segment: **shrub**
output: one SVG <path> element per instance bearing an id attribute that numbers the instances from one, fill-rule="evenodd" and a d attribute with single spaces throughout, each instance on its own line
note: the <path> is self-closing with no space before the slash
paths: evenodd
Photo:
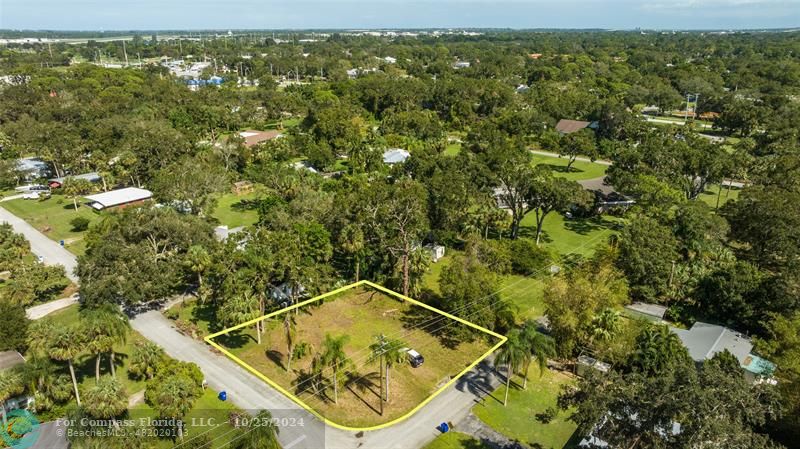
<path id="1" fill-rule="evenodd" d="M 530 275 L 539 272 L 544 272 L 552 262 L 549 251 L 536 245 L 532 240 L 526 239 L 518 239 L 511 242 L 511 263 L 513 272 L 517 274 L 526 275 Z"/>
<path id="2" fill-rule="evenodd" d="M 76 217 L 71 220 L 70 223 L 72 226 L 72 231 L 79 232 L 85 231 L 89 228 L 90 221 L 88 218 L 82 217 Z"/>

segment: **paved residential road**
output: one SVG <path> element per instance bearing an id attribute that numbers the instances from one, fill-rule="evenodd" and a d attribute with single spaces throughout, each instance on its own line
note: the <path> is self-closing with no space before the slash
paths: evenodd
<path id="1" fill-rule="evenodd" d="M 325 426 L 311 414 L 301 409 L 292 401 L 224 356 L 212 353 L 206 344 L 180 334 L 159 311 L 153 310 L 135 316 L 131 321 L 133 328 L 147 338 L 162 347 L 173 358 L 198 364 L 205 375 L 210 387 L 218 391 L 227 391 L 229 399 L 239 407 L 248 410 L 270 409 L 275 416 L 289 415 L 303 418 L 306 428 L 280 428 L 279 438 L 284 448 L 331 449 L 419 449 L 439 435 L 436 427 L 439 423 L 449 421 L 457 424 L 468 417 L 471 408 L 499 383 L 490 367 L 486 364 L 480 365 L 428 404 L 406 421 L 385 429 L 365 433 L 359 437 L 355 433 Z M 320 444 L 323 432 L 325 445 Z"/>
<path id="2" fill-rule="evenodd" d="M 78 295 L 76 294 L 69 297 L 59 299 L 27 308 L 26 313 L 27 317 L 32 320 L 36 320 L 57 311 L 78 303 Z"/>
<path id="3" fill-rule="evenodd" d="M 77 258 L 71 253 L 62 247 L 56 242 L 50 239 L 23 220 L 17 217 L 0 206 L 0 222 L 10 223 L 15 231 L 24 235 L 26 239 L 30 242 L 31 250 L 34 254 L 43 258 L 43 262 L 47 265 L 60 265 L 64 266 L 67 277 L 77 284 L 79 279 L 74 272 L 77 266 Z"/>
<path id="4" fill-rule="evenodd" d="M 198 364 L 203 372 L 210 387 L 217 391 L 227 391 L 229 400 L 241 409 L 255 411 L 268 408 L 275 417 L 303 418 L 304 426 L 281 427 L 279 437 L 284 449 L 419 449 L 440 435 L 436 427 L 442 422 L 454 422 L 457 428 L 468 416 L 472 407 L 483 400 L 497 400 L 487 396 L 500 382 L 486 362 L 478 366 L 408 419 L 389 428 L 358 434 L 327 426 L 282 394 L 224 356 L 213 353 L 208 345 L 180 334 L 158 310 L 152 310 L 137 314 L 131 320 L 132 327 L 146 338 L 159 345 L 173 358 Z M 77 264 L 75 256 L 25 222 L 4 209 L 0 208 L 0 222 L 8 222 L 31 242 L 32 252 L 43 257 L 46 264 L 64 264 L 70 278 L 77 283 L 78 279 L 73 272 Z"/>
<path id="5" fill-rule="evenodd" d="M 601 165 L 607 166 L 611 166 L 612 162 L 604 160 L 598 160 L 592 161 L 591 159 L 583 157 L 578 157 L 574 160 L 582 162 L 595 163 Z M 528 150 L 533 154 L 544 156 L 558 158 L 563 157 L 556 153 L 549 152 L 537 150 Z"/>

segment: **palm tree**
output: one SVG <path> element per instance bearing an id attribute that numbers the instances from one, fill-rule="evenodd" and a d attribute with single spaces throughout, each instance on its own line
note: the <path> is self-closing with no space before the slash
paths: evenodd
<path id="1" fill-rule="evenodd" d="M 127 410 L 128 404 L 128 398 L 127 394 L 119 381 L 112 377 L 104 377 L 94 386 L 87 391 L 85 395 L 85 410 L 93 417 L 99 419 L 111 419 L 119 416 Z"/>
<path id="2" fill-rule="evenodd" d="M 47 386 L 46 381 L 52 385 L 56 372 L 56 368 L 53 363 L 49 358 L 33 353 L 23 366 L 23 370 L 22 374 L 25 382 L 29 388 L 31 392 L 36 392 L 42 390 Z"/>
<path id="3" fill-rule="evenodd" d="M 158 385 L 154 387 L 154 393 L 151 398 L 152 404 L 161 418 L 172 418 L 179 422 L 177 427 L 179 438 L 183 440 L 183 430 L 181 421 L 192 408 L 197 397 L 203 393 L 196 391 L 200 388 L 194 383 L 195 381 L 184 375 L 174 375 L 168 377 Z"/>
<path id="4" fill-rule="evenodd" d="M 688 360 L 688 352 L 678 336 L 665 325 L 654 325 L 648 327 L 641 332 L 637 338 L 633 358 L 633 364 L 645 373 L 656 374 L 672 366 Z"/>
<path id="5" fill-rule="evenodd" d="M 75 212 L 78 210 L 77 198 L 93 190 L 94 186 L 90 181 L 83 179 L 68 178 L 63 186 L 63 190 L 66 195 L 72 198 Z"/>
<path id="6" fill-rule="evenodd" d="M 248 420 L 249 424 L 244 430 L 244 435 L 237 445 L 237 449 L 249 449 L 253 448 L 264 449 L 280 449 L 280 445 L 277 439 L 279 432 L 279 428 L 274 424 L 271 413 L 266 410 L 261 410 L 254 419 Z"/>
<path id="7" fill-rule="evenodd" d="M 24 388 L 23 378 L 19 371 L 13 369 L 0 372 L 0 411 L 2 414 L 2 422 L 4 427 L 6 426 L 7 422 L 5 406 L 5 401 L 23 392 Z"/>
<path id="8" fill-rule="evenodd" d="M 67 361 L 69 368 L 77 403 L 80 407 L 81 403 L 73 362 L 73 360 L 83 352 L 84 346 L 83 331 L 76 326 L 69 326 L 61 328 L 55 328 L 51 336 L 52 340 L 49 349 L 49 354 L 51 358 L 61 361 Z"/>
<path id="9" fill-rule="evenodd" d="M 359 226 L 352 224 L 347 224 L 342 230 L 340 238 L 342 248 L 346 253 L 350 254 L 354 265 L 355 282 L 358 282 L 360 277 L 360 266 L 362 261 L 364 246 L 365 245 L 363 232 Z"/>
<path id="10" fill-rule="evenodd" d="M 369 359 L 370 362 L 382 359 L 382 367 L 385 386 L 385 396 L 383 400 L 388 403 L 390 396 L 390 367 L 407 362 L 407 356 L 405 348 L 405 343 L 399 340 L 385 340 L 382 335 L 375 338 L 377 341 L 370 346 L 371 353 Z"/>
<path id="11" fill-rule="evenodd" d="M 494 360 L 495 366 L 506 365 L 506 389 L 504 401 L 504 406 L 507 406 L 508 394 L 510 387 L 510 381 L 515 371 L 519 370 L 524 362 L 529 356 L 530 351 L 521 335 L 520 329 L 512 329 L 507 336 L 508 339 L 498 352 Z"/>
<path id="12" fill-rule="evenodd" d="M 528 356 L 525 361 L 525 365 L 523 385 L 523 389 L 527 389 L 528 372 L 531 362 L 535 360 L 538 364 L 541 376 L 547 367 L 547 359 L 556 355 L 556 348 L 554 340 L 536 330 L 536 325 L 534 321 L 529 321 L 524 324 L 521 336 L 528 349 Z"/>
<path id="13" fill-rule="evenodd" d="M 233 296 L 226 300 L 219 310 L 219 314 L 224 322 L 229 325 L 236 325 L 259 317 L 259 303 L 258 298 L 248 292 L 244 292 Z M 255 323 L 255 328 L 257 336 L 257 343 L 261 345 L 261 335 L 259 323 Z"/>
<path id="14" fill-rule="evenodd" d="M 118 308 L 109 304 L 100 307 L 88 310 L 82 315 L 83 322 L 89 341 L 88 347 L 91 353 L 96 354 L 96 381 L 100 381 L 100 363 L 102 354 L 109 353 L 110 371 L 115 378 L 114 345 L 123 344 L 127 341 L 127 337 L 130 325 L 126 316 L 120 312 Z"/>
<path id="15" fill-rule="evenodd" d="M 606 308 L 592 320 L 592 340 L 609 341 L 618 332 L 620 325 L 620 320 L 621 316 L 620 312 L 609 308 Z"/>
<path id="16" fill-rule="evenodd" d="M 131 355 L 129 367 L 129 372 L 135 376 L 140 376 L 145 377 L 149 380 L 153 379 L 156 373 L 156 368 L 158 364 L 164 356 L 164 351 L 157 345 L 148 341 L 143 342 L 138 342 L 134 348 Z"/>
<path id="17" fill-rule="evenodd" d="M 211 265 L 212 262 L 211 257 L 208 252 L 203 246 L 197 245 L 192 245 L 188 250 L 186 255 L 185 264 L 190 271 L 196 275 L 198 286 L 198 298 L 202 303 L 205 299 L 205 292 L 203 280 L 203 275 Z"/>
<path id="18" fill-rule="evenodd" d="M 294 350 L 294 346 L 296 335 L 296 323 L 295 316 L 289 312 L 284 313 L 283 329 L 287 344 L 287 365 L 286 369 L 289 373 L 291 370 L 291 366 Z"/>
<path id="19" fill-rule="evenodd" d="M 28 328 L 28 346 L 29 352 L 41 355 L 49 355 L 49 349 L 52 341 L 51 337 L 55 329 L 55 327 L 52 320 L 48 318 L 33 321 Z"/>
<path id="20" fill-rule="evenodd" d="M 322 351 L 320 358 L 322 366 L 329 367 L 333 370 L 334 403 L 338 403 L 338 377 L 339 371 L 344 369 L 352 363 L 344 351 L 344 347 L 350 336 L 344 335 L 337 337 L 333 337 L 329 334 L 326 334 L 325 339 L 322 344 Z"/>

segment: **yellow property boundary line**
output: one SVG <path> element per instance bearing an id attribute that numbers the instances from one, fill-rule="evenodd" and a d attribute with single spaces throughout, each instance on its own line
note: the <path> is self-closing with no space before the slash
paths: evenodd
<path id="1" fill-rule="evenodd" d="M 280 310 L 226 329 L 208 336 L 204 340 L 210 345 L 259 378 L 292 400 L 304 409 L 328 425 L 342 430 L 355 432 L 376 430 L 388 427 L 406 420 L 426 405 L 501 346 L 507 341 L 507 337 L 443 311 L 369 281 L 362 280 Z M 499 339 L 500 341 L 463 370 L 406 414 L 389 422 L 374 426 L 361 428 L 345 426 L 330 420 L 317 411 L 302 400 L 215 342 L 214 338 L 251 325 L 263 320 L 279 315 L 343 292 L 363 285 L 367 286 L 434 312 L 490 335 Z"/>

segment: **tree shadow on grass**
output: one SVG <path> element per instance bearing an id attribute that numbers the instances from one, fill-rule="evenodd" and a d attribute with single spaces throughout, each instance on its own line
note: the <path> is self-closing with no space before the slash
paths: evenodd
<path id="1" fill-rule="evenodd" d="M 497 374 L 493 367 L 486 361 L 481 361 L 476 367 L 459 378 L 456 383 L 456 389 L 463 392 L 469 392 L 478 397 L 475 400 L 476 404 L 482 402 L 482 398 L 490 397 L 499 403 L 503 403 L 500 399 L 495 397 L 493 394 L 494 387 L 492 381 L 497 378 Z"/>
<path id="2" fill-rule="evenodd" d="M 234 211 L 241 212 L 252 210 L 257 210 L 259 203 L 259 201 L 255 199 L 243 199 L 237 202 L 236 202 L 231 205 L 231 209 Z"/>
<path id="3" fill-rule="evenodd" d="M 593 232 L 610 229 L 614 227 L 614 222 L 608 221 L 601 217 L 592 217 L 594 218 L 580 219 L 569 219 L 564 221 L 564 227 L 568 230 L 575 233 L 583 235 L 587 235 Z"/>
<path id="4" fill-rule="evenodd" d="M 454 350 L 458 348 L 463 339 L 458 337 L 457 333 L 463 325 L 445 316 L 421 307 L 412 307 L 404 311 L 400 319 L 405 329 L 417 329 L 437 338 L 442 346 L 448 349 Z"/>
<path id="5" fill-rule="evenodd" d="M 239 329 L 238 330 L 232 331 L 228 333 L 214 338 L 214 341 L 224 347 L 230 349 L 238 349 L 243 347 L 250 342 L 257 343 L 257 339 L 251 335 L 245 333 Z"/>
<path id="6" fill-rule="evenodd" d="M 380 382 L 380 374 L 377 372 L 372 372 L 362 375 L 357 372 L 347 373 L 345 386 L 351 393 L 374 412 L 380 415 L 380 410 L 375 408 L 367 399 L 365 395 L 370 395 L 376 398 L 380 401 L 380 384 L 375 382 Z"/>
<path id="7" fill-rule="evenodd" d="M 271 361 L 277 365 L 282 369 L 286 369 L 285 365 L 283 364 L 284 356 L 281 352 L 271 349 L 265 350 L 265 356 Z"/>

